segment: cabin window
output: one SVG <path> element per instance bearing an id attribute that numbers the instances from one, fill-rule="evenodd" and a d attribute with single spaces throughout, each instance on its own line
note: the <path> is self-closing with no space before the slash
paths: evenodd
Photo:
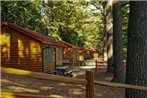
<path id="1" fill-rule="evenodd" d="M 8 36 L 9 37 L 11 33 L 11 28 L 7 28 L 9 27 L 5 28 L 5 32 L 6 36 Z"/>
<path id="2" fill-rule="evenodd" d="M 47 57 L 46 53 L 47 55 L 46 51 L 47 53 L 46 49 L 47 48 L 43 49 L 43 57 L 44 63 L 47 63 L 46 59 L 47 61 L 46 57 L 47 59 L 46 55 Z"/>
<path id="3" fill-rule="evenodd" d="M 47 52 L 46 54 L 47 60 L 46 59 L 47 63 L 52 63 L 52 49 L 51 48 L 47 48 L 47 51 L 46 49 Z"/>
<path id="4" fill-rule="evenodd" d="M 59 49 L 58 54 L 58 59 L 61 60 L 62 60 L 62 48 L 57 48 Z"/>

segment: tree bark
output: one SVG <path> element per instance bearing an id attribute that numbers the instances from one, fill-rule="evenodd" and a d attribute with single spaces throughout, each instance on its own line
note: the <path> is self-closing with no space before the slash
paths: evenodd
<path id="1" fill-rule="evenodd" d="M 107 62 L 107 35 L 105 31 L 103 32 L 105 32 L 104 35 L 103 42 L 103 46 L 104 58 L 104 62 Z"/>
<path id="2" fill-rule="evenodd" d="M 111 81 L 116 82 L 125 82 L 125 75 L 124 71 L 123 56 L 123 42 L 122 35 L 123 37 L 122 32 L 122 19 L 121 15 L 122 17 L 121 8 L 121 2 L 117 0 L 116 0 L 114 1 L 113 2 L 113 40 L 114 38 L 113 43 L 113 50 L 114 54 L 113 52 L 114 60 L 114 73 L 113 80 Z"/>
<path id="3" fill-rule="evenodd" d="M 113 72 L 113 20 L 112 11 L 113 3 L 112 5 L 112 0 L 108 0 L 106 3 L 106 26 L 107 40 L 107 61 L 108 67 L 107 68 L 107 72 Z"/>
<path id="4" fill-rule="evenodd" d="M 145 1 L 131 1 L 130 4 L 130 9 L 128 33 L 128 48 L 127 59 L 126 76 L 126 83 L 130 84 L 143 86 L 147 87 L 147 2 Z M 126 89 L 126 94 L 125 98 L 147 98 L 147 92 L 140 91 L 136 90 Z"/>
<path id="5" fill-rule="evenodd" d="M 104 62 L 107 62 L 107 38 L 106 25 L 106 7 L 105 8 L 106 5 L 106 0 L 104 5 L 105 5 L 104 7 L 103 5 L 104 11 L 104 18 L 105 16 L 104 22 L 104 26 L 103 39 L 103 51 L 104 55 L 103 53 L 104 57 Z"/>
<path id="6" fill-rule="evenodd" d="M 45 17 L 45 22 L 47 26 L 46 35 L 48 36 L 52 34 L 50 34 L 51 32 L 50 28 L 50 24 L 49 17 L 50 17 L 49 12 L 48 3 L 49 1 L 48 0 L 44 0 L 45 10 L 45 15 L 44 19 Z"/>

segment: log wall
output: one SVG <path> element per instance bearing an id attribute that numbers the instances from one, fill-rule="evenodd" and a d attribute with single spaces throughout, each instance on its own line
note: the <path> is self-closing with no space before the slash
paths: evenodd
<path id="1" fill-rule="evenodd" d="M 64 48 L 63 53 L 63 59 L 65 60 L 69 60 L 69 65 L 72 66 L 73 64 L 73 53 L 72 55 L 73 49 L 71 48 Z"/>
<path id="2" fill-rule="evenodd" d="M 32 38 L 21 33 L 7 27 L 2 26 L 1 31 L 0 40 L 1 38 L 1 44 L 0 42 L 1 48 L 1 65 L 5 67 L 10 67 L 22 69 L 34 71 L 42 71 L 42 50 L 41 43 L 33 39 Z"/>

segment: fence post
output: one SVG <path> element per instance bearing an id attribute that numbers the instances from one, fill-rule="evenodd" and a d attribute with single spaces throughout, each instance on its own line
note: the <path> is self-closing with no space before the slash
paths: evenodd
<path id="1" fill-rule="evenodd" d="M 87 82 L 86 89 L 86 98 L 94 98 L 94 73 L 91 71 L 86 71 L 86 78 Z"/>

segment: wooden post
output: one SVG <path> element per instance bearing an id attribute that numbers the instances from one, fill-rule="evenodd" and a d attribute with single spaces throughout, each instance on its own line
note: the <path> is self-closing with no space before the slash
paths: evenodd
<path id="1" fill-rule="evenodd" d="M 91 71 L 86 71 L 86 78 L 87 82 L 86 89 L 86 98 L 94 98 L 94 73 Z"/>
<path id="2" fill-rule="evenodd" d="M 96 70 L 98 65 L 96 64 L 98 63 L 96 59 L 95 64 L 95 68 Z"/>

